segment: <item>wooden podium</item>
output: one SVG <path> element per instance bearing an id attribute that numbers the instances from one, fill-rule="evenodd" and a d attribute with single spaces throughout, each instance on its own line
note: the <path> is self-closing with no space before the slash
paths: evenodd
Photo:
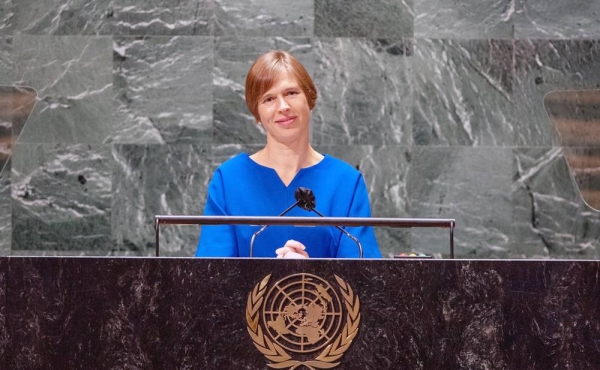
<path id="1" fill-rule="evenodd" d="M 383 369 L 600 369 L 600 261 L 520 260 L 320 260 L 37 257 L 1 257 L 0 262 L 0 369 L 243 369 L 294 368 Z"/>

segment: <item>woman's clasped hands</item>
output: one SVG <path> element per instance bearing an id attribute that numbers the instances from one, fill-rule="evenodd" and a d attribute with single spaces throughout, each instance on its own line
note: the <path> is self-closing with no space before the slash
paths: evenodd
<path id="1" fill-rule="evenodd" d="M 288 240 L 284 246 L 276 250 L 277 259 L 278 258 L 296 259 L 309 258 L 309 254 L 305 251 L 306 247 L 301 243 L 297 241 L 293 240 Z"/>

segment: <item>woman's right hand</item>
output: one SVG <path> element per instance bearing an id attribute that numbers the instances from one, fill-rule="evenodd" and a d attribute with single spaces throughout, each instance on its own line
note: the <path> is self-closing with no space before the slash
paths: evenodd
<path id="1" fill-rule="evenodd" d="M 277 259 L 278 258 L 298 259 L 309 258 L 309 254 L 305 251 L 306 247 L 301 243 L 297 241 L 293 240 L 288 240 L 284 246 L 276 250 Z"/>

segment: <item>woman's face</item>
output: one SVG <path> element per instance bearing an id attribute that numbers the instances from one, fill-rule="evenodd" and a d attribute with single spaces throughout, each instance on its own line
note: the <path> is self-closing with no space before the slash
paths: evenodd
<path id="1" fill-rule="evenodd" d="M 281 143 L 287 144 L 293 141 L 303 138 L 308 139 L 309 132 L 310 110 L 306 96 L 295 78 L 291 74 L 287 73 L 280 76 L 272 87 L 261 96 L 258 102 L 258 113 L 262 124 L 267 132 L 267 135 Z"/>

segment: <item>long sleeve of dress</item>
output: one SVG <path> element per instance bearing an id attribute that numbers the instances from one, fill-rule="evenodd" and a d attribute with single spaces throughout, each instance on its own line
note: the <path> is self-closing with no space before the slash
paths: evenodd
<path id="1" fill-rule="evenodd" d="M 379 250 L 374 231 L 372 227 L 361 226 L 359 227 L 345 227 L 345 230 L 358 239 L 362 246 L 363 250 L 363 258 L 381 258 L 381 254 Z M 371 212 L 367 189 L 364 179 L 361 174 L 357 179 L 354 192 L 354 196 L 349 208 L 348 217 L 371 217 Z M 336 257 L 341 258 L 359 258 L 359 253 L 358 246 L 352 239 L 345 235 L 342 235 L 340 241 Z"/>
<path id="2" fill-rule="evenodd" d="M 232 225 L 208 225 L 201 228 L 201 236 L 195 256 L 198 257 L 238 257 L 238 250 L 235 235 L 235 227 Z M 205 206 L 204 215 L 211 216 L 226 216 L 227 212 L 224 208 L 226 203 L 222 175 L 218 169 L 214 175 L 209 185 L 207 201 Z"/>

